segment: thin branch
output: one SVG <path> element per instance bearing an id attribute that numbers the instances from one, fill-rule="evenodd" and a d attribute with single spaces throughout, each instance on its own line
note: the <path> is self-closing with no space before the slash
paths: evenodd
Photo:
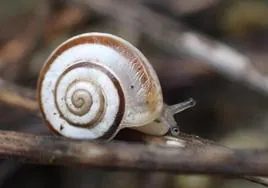
<path id="1" fill-rule="evenodd" d="M 17 107 L 15 108 L 26 110 L 27 112 L 31 112 L 35 114 L 39 114 L 39 110 L 35 95 L 35 93 L 33 90 L 20 87 L 7 81 L 0 79 L 0 102 L 6 104 L 10 106 Z"/>
<path id="2" fill-rule="evenodd" d="M 255 183 L 257 183 L 267 187 L 268 185 L 268 178 L 262 177 L 245 177 L 246 179 Z"/>
<path id="3" fill-rule="evenodd" d="M 201 138 L 197 136 L 193 135 L 185 134 L 186 133 L 181 133 L 178 137 L 179 140 L 176 140 L 175 144 L 183 142 L 185 145 L 186 146 L 194 146 L 194 147 L 210 145 L 211 146 L 217 147 L 221 147 L 228 148 L 225 146 L 219 145 L 219 144 L 213 141 Z M 268 178 L 264 177 L 252 176 L 240 176 L 240 177 L 245 179 L 246 180 L 268 187 Z M 143 140 L 147 140 L 150 142 L 151 139 L 155 140 L 155 138 L 153 139 L 152 137 L 144 136 Z M 165 141 L 164 140 L 162 137 L 161 142 Z M 166 144 L 168 144 L 167 142 Z M 146 138 L 148 139 L 145 139 Z M 173 139 L 174 141 L 174 138 Z M 158 140 L 159 142 L 159 139 Z"/>
<path id="4" fill-rule="evenodd" d="M 158 5 L 159 7 L 163 7 L 169 10 L 169 12 L 170 12 L 175 15 L 186 15 L 195 13 L 206 9 L 213 6 L 217 5 L 219 2 L 219 0 L 198 0 L 200 1 L 192 0 L 164 0 L 166 1 L 158 0 L 139 0 L 153 5 Z"/>
<path id="5" fill-rule="evenodd" d="M 77 3 L 86 5 L 91 9 L 103 15 L 111 17 L 116 20 L 123 23 L 130 23 L 138 28 L 149 38 L 160 47 L 164 50 L 175 55 L 183 55 L 190 57 L 208 65 L 215 70 L 233 81 L 238 81 L 266 95 L 268 94 L 268 79 L 260 73 L 253 65 L 251 58 L 239 52 L 235 49 L 230 47 L 229 46 L 193 31 L 186 27 L 178 21 L 174 21 L 169 18 L 155 12 L 144 6 L 133 1 L 115 0 L 100 0 L 96 1 L 92 0 L 70 0 L 69 2 Z"/>
<path id="6" fill-rule="evenodd" d="M 26 154 L 26 156 L 25 156 L 19 152 L 21 150 L 16 151 L 20 153 L 14 155 L 16 156 L 26 158 L 26 159 L 31 160 L 31 161 L 36 159 L 37 161 L 41 159 L 39 159 L 37 157 L 37 159 L 33 156 L 27 156 L 30 154 Z M 155 41 L 158 43 L 162 42 L 160 41 L 163 40 L 163 35 L 161 39 L 160 37 L 156 35 L 152 35 L 152 38 L 157 37 L 154 39 L 159 39 Z M 179 44 L 175 45 L 176 46 L 178 47 L 174 48 L 175 50 L 175 54 L 178 51 L 182 52 L 182 51 L 186 49 L 181 50 L 182 48 L 177 45 Z M 228 67 L 227 69 L 223 69 L 224 70 L 227 70 L 227 73 L 225 74 L 230 74 L 232 76 L 237 76 L 237 75 L 233 74 L 236 73 L 235 72 L 235 71 L 234 72 L 234 73 L 233 72 L 231 72 L 229 71 Z M 189 56 L 189 54 L 195 57 L 198 57 L 199 55 L 196 56 L 191 54 L 192 52 L 196 52 L 194 51 L 189 51 L 191 52 L 190 54 L 187 48 L 186 50 L 186 54 L 188 54 Z M 240 172 L 234 171 L 236 172 L 233 172 L 235 176 L 237 174 L 235 173 L 239 173 L 243 174 L 243 175 L 248 173 L 247 171 L 245 172 L 238 171 Z M 169 42 L 165 43 L 164 47 L 165 45 L 169 46 L 173 46 L 174 45 L 174 41 L 171 42 L 173 43 L 167 43 Z M 199 172 L 202 173 L 213 173 L 213 169 L 212 171 L 209 171 L 209 167 L 207 171 L 206 169 L 206 172 Z M 222 166 L 220 166 L 216 167 L 218 166 L 216 165 L 213 167 L 217 168 L 216 171 L 219 170 L 218 168 L 221 170 Z M 9 136 L 3 139 L 6 140 L 12 141 L 13 140 L 9 138 Z M 240 73 L 243 72 L 246 69 L 239 69 L 238 73 L 239 71 Z M 184 172 L 186 173 L 192 173 L 191 171 L 191 167 L 190 169 L 188 169 L 189 171 Z M 225 149 L 222 151 L 220 152 L 223 152 L 224 155 L 224 152 L 223 151 L 233 151 L 228 149 L 225 150 Z M 73 161 L 78 163 L 74 163 L 77 164 L 79 165 L 80 164 L 79 161 Z M 142 169 L 142 166 L 141 169 L 139 168 L 137 169 L 143 170 L 151 170 L 149 169 Z M 148 31 L 152 31 L 151 30 L 150 26 L 149 29 L 147 32 L 144 32 L 148 34 Z M 185 46 L 184 42 L 183 44 L 182 42 L 183 45 L 181 46 L 183 47 L 187 47 L 187 45 Z M 60 163 L 56 163 L 58 162 L 54 163 L 54 162 L 51 164 L 62 164 Z M 175 151 L 177 152 L 181 151 L 180 150 L 182 148 L 178 147 L 181 148 L 178 150 Z M 249 166 L 253 165 L 251 164 L 253 163 L 248 163 Z M 239 163 L 240 165 L 242 165 L 240 164 L 245 165 L 244 163 Z M 127 170 L 127 168 L 131 168 L 133 167 L 134 169 L 133 165 L 132 167 L 126 167 Z M 114 166 L 120 168 L 122 167 L 120 166 Z M 205 59 L 208 57 L 203 57 L 203 59 Z M 8 153 L 3 153 L 3 155 L 7 156 L 4 154 L 6 154 Z M 169 144 L 171 142 L 173 142 L 169 140 Z M 231 166 L 232 168 L 237 166 Z M 229 175 L 230 172 L 229 171 L 227 175 Z M 71 143 L 71 147 L 72 145 L 73 140 Z M 229 157 L 233 155 L 230 155 L 230 156 L 226 154 Z M 235 69 L 233 69 L 233 68 L 229 70 L 233 70 Z M 242 78 L 240 77 L 238 75 L 238 77 L 238 78 Z M 189 33 L 192 34 L 196 34 L 194 33 Z M 222 56 L 220 56 L 220 59 L 221 59 Z M 209 146 L 208 146 L 209 149 L 211 147 Z M 198 172 L 193 172 L 196 173 L 200 173 Z M 219 172 L 217 173 L 222 173 L 223 172 Z M 199 149 L 203 149 L 201 148 L 203 147 L 199 148 Z M 238 155 L 240 154 L 238 151 Z M 13 152 L 11 155 L 13 156 Z M 42 157 L 44 156 L 40 156 L 38 157 Z M 243 157 L 245 156 L 241 156 L 239 157 Z M 124 166 L 121 168 L 125 168 Z M 158 170 L 162 170 L 160 169 L 162 168 L 158 169 Z M 177 36 L 178 34 L 174 35 Z M 212 60 L 214 57 L 213 55 Z M 172 38 L 174 36 L 173 34 Z M 215 56 L 218 58 L 219 58 L 219 57 Z M 215 60 L 214 58 L 213 62 Z M 222 69 L 219 69 L 221 71 Z M 205 147 L 206 148 L 208 147 L 207 146 Z M 66 156 L 67 158 L 69 157 L 67 156 Z M 47 164 L 46 161 L 45 164 Z M 171 172 L 173 172 L 172 169 Z M 169 39 L 168 41 L 170 42 Z M 32 136 L 34 137 L 33 134 Z M 20 140 L 15 140 L 18 141 Z M 28 150 L 31 151 L 33 150 Z M 41 152 L 43 151 L 38 151 Z M 200 152 L 202 151 L 197 151 Z M 61 159 L 61 154 L 60 157 Z M 210 167 L 212 168 L 211 165 Z M 243 167 L 245 168 L 244 165 Z M 180 34 L 182 33 L 178 33 Z M 242 62 L 244 62 L 243 60 Z M 237 65 L 236 63 L 235 65 Z M 23 104 L 22 106 L 24 106 Z M 10 149 L 12 149 L 11 147 Z M 59 151 L 61 151 L 60 149 Z M 164 149 L 163 151 L 165 151 Z M 248 152 L 247 154 L 249 154 Z M 52 161 L 54 161 L 53 159 Z M 218 172 L 214 172 L 216 173 Z M 254 171 L 253 173 L 255 173 Z M 228 48 L 229 50 L 229 47 Z M 228 56 L 228 53 L 227 54 Z M 244 70 L 242 71 L 241 71 L 242 70 Z M 53 142 L 53 139 L 52 140 Z M 161 150 L 162 152 L 162 149 Z M 238 159 L 239 161 L 239 158 Z"/>
<path id="7" fill-rule="evenodd" d="M 20 161 L 27 162 L 50 165 L 77 166 L 127 170 L 159 171 L 175 173 L 198 174 L 208 174 L 243 175 L 247 175 L 264 176 L 268 175 L 268 150 L 233 150 L 221 147 L 211 146 L 196 147 L 190 146 L 165 146 L 154 144 L 148 145 L 140 144 L 117 142 L 101 143 L 66 139 L 62 137 L 52 136 L 40 136 L 22 133 L 6 131 L 0 131 L 0 156 L 4 158 L 19 158 Z"/>
<path id="8" fill-rule="evenodd" d="M 137 141 L 145 143 L 150 146 L 156 144 L 159 146 L 165 147 L 168 145 L 173 145 L 179 148 L 178 153 L 181 149 L 181 147 L 190 148 L 195 148 L 212 147 L 220 149 L 220 148 L 224 148 L 224 150 L 229 150 L 229 149 L 214 142 L 209 140 L 203 139 L 194 135 L 183 134 L 183 133 L 178 136 L 178 138 L 168 137 L 156 137 L 150 136 L 133 131 L 129 134 L 124 134 L 128 131 L 124 130 L 123 134 L 119 134 L 119 135 L 116 139 L 120 140 Z M 37 114 L 35 115 L 40 116 L 36 100 L 35 99 L 34 91 L 28 89 L 22 88 L 8 82 L 2 80 L 0 83 L 0 101 L 20 109 L 24 109 L 27 112 Z M 252 177 L 246 176 L 248 177 L 241 177 L 257 183 L 259 179 L 261 184 L 266 184 L 263 180 L 265 178 L 256 177 Z M 1 139 L 1 135 L 0 133 L 0 143 L 4 144 L 1 140 L 6 139 L 6 137 Z M 2 153 L 2 155 L 6 155 L 8 153 Z M 193 161 L 195 159 L 193 155 L 192 157 Z M 125 138 L 121 136 L 127 135 Z M 16 99 L 14 104 L 13 99 Z M 10 136 L 13 136 L 8 134 L 8 138 Z M 211 173 L 210 170 L 206 172 Z M 50 140 L 47 137 L 46 140 Z M 16 143 L 20 145 L 20 142 Z M 268 186 L 268 183 L 265 185 Z M 52 140 L 55 138 L 51 138 Z M 20 135 L 20 133 L 17 134 Z M 1 150 L 1 144 L 0 145 Z M 67 145 L 67 140 L 66 143 Z M 19 152 L 21 151 L 16 151 Z"/>

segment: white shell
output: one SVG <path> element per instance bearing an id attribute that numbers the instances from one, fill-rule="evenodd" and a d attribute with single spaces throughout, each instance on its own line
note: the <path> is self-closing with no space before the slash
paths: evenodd
<path id="1" fill-rule="evenodd" d="M 61 135 L 72 138 L 83 139 L 96 139 L 101 138 L 110 139 L 114 137 L 119 130 L 125 127 L 139 127 L 150 123 L 160 117 L 163 110 L 163 100 L 161 87 L 157 76 L 152 66 L 142 53 L 135 47 L 124 39 L 110 34 L 102 33 L 87 33 L 72 37 L 57 47 L 48 58 L 41 72 L 38 84 L 38 94 L 41 110 L 45 120 L 54 131 Z M 162 127 L 161 134 L 168 131 L 167 127 L 165 131 Z M 153 134 L 158 133 L 154 129 Z M 144 132 L 150 132 L 149 129 Z"/>

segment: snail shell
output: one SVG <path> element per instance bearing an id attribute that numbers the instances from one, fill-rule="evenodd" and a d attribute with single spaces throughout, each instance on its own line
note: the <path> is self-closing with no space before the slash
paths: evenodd
<path id="1" fill-rule="evenodd" d="M 42 68 L 38 82 L 38 99 L 40 108 L 46 124 L 55 132 L 60 135 L 71 138 L 80 139 L 103 139 L 110 140 L 123 128 L 135 128 L 143 132 L 150 133 L 157 135 L 165 134 L 168 130 L 170 126 L 160 124 L 159 126 L 152 126 L 152 122 L 161 117 L 163 113 L 164 106 L 161 87 L 155 71 L 145 56 L 134 46 L 122 38 L 106 33 L 85 33 L 71 38 L 59 45 L 50 55 Z"/>

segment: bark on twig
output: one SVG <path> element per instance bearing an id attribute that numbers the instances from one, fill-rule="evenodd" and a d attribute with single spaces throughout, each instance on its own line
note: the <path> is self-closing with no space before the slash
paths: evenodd
<path id="1" fill-rule="evenodd" d="M 248 177 L 248 175 L 267 175 L 267 163 L 265 160 L 267 156 L 267 151 L 243 151 L 233 150 L 215 145 L 209 142 L 205 144 L 197 138 L 181 137 L 180 146 L 175 148 L 167 148 L 166 142 L 162 146 L 157 142 L 163 142 L 162 138 L 143 137 L 148 141 L 149 145 L 135 145 L 120 143 L 99 144 L 90 142 L 69 140 L 63 138 L 53 137 L 45 137 L 19 133 L 9 132 L 0 132 L 0 152 L 3 157 L 17 157 L 21 159 L 25 159 L 30 162 L 36 162 L 44 164 L 79 165 L 86 165 L 91 166 L 143 170 L 154 170 L 184 173 L 206 173 L 210 174 L 214 173 L 240 176 L 247 175 L 245 178 L 258 181 L 264 179 L 257 177 Z M 122 22 L 132 22 L 138 27 L 154 41 L 168 50 L 173 49 L 173 54 L 184 53 L 189 56 L 203 60 L 220 72 L 232 79 L 238 80 L 246 83 L 259 89 L 265 93 L 268 93 L 267 80 L 253 68 L 249 58 L 226 46 L 193 32 L 184 29 L 183 26 L 149 10 L 137 4 L 130 6 L 125 3 L 116 3 L 106 0 L 95 1 L 87 0 L 89 6 L 102 14 L 111 15 L 116 19 Z M 38 113 L 37 104 L 34 100 L 24 101 L 24 92 L 18 94 L 19 89 L 11 89 L 8 89 L 8 95 L 0 95 L 0 101 L 20 107 L 33 112 Z M 7 99 L 11 98 L 14 93 L 19 102 L 14 103 Z M 116 8 L 109 9 L 112 4 L 116 4 Z M 135 13 L 136 7 L 139 11 Z M 162 28 L 169 28 L 169 31 Z"/>
<path id="2" fill-rule="evenodd" d="M 246 179 L 255 183 L 261 184 L 262 185 L 268 187 L 268 178 L 264 177 L 245 177 Z"/>
<path id="3" fill-rule="evenodd" d="M 202 147 L 186 146 L 163 146 L 156 144 L 147 145 L 141 144 L 134 144 L 117 142 L 101 143 L 85 141 L 71 140 L 55 136 L 40 136 L 22 133 L 6 131 L 0 131 L 0 156 L 5 157 L 18 158 L 23 161 L 27 162 L 50 165 L 76 166 L 105 168 L 110 169 L 138 170 L 147 171 L 161 171 L 174 173 L 199 174 L 219 174 L 230 175 L 248 175 L 263 176 L 268 175 L 268 150 L 233 150 L 221 147 L 210 146 L 208 145 Z"/>
<path id="4" fill-rule="evenodd" d="M 173 145 L 177 146 L 174 150 L 178 149 L 177 153 L 188 148 L 199 148 L 210 147 L 219 149 L 223 147 L 223 151 L 229 151 L 229 149 L 223 146 L 221 146 L 209 140 L 203 139 L 194 135 L 180 134 L 176 140 L 172 139 L 168 137 L 155 137 L 142 134 L 138 132 L 132 132 L 129 134 L 124 134 L 128 131 L 126 129 L 123 134 L 119 134 L 119 136 L 115 139 L 127 141 L 126 140 L 131 142 L 136 141 L 144 143 L 149 147 L 152 145 L 158 145 L 160 148 L 165 147 L 168 145 Z M 33 90 L 22 88 L 2 80 L 0 86 L 1 87 L 0 94 L 0 101 L 20 109 L 24 109 L 26 112 L 33 113 L 39 116 L 40 115 L 37 103 L 35 99 L 35 95 Z M 17 136 L 23 135 L 19 133 L 14 133 L 9 134 L 9 132 L 2 132 L 5 136 L 1 138 L 1 133 L 0 136 L 0 151 L 4 146 L 6 149 L 2 154 L 2 156 L 10 155 L 12 158 L 13 154 L 9 152 L 13 151 L 16 157 L 29 157 L 31 161 L 36 159 L 33 155 L 31 158 L 31 150 L 24 151 L 22 156 L 15 153 L 21 153 L 20 148 L 14 148 L 18 144 L 22 143 L 18 140 L 13 140 L 14 141 L 13 149 L 9 150 L 7 145 L 1 146 L 1 145 L 5 144 L 4 140 L 12 140 L 14 134 Z M 268 186 L 265 183 L 265 178 L 257 177 L 253 177 L 247 176 L 242 178 Z M 49 141 L 49 138 L 45 137 L 45 138 L 48 142 L 48 144 L 55 139 L 57 140 L 58 138 L 51 137 L 52 141 Z M 37 160 L 42 161 L 43 156 L 41 154 Z M 68 145 L 69 140 L 64 140 L 65 145 Z M 195 161 L 195 155 L 190 157 Z M 30 139 L 34 138 L 34 136 L 30 134 Z M 208 168 L 206 173 L 211 173 L 214 171 L 210 172 Z M 61 153 L 61 157 L 63 157 L 64 153 Z M 215 164 L 214 168 L 218 168 L 216 164 Z M 15 99 L 16 102 L 11 102 Z M 5 153 L 8 149 L 8 153 Z M 28 147 L 27 145 L 27 143 L 24 144 Z M 76 162 L 79 164 L 79 161 Z M 20 149 L 17 151 L 15 150 Z M 44 152 L 40 151 L 42 153 Z M 257 181 L 260 180 L 260 182 Z"/>

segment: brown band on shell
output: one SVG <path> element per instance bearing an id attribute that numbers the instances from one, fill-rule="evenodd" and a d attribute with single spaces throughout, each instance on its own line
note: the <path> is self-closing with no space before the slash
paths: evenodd
<path id="1" fill-rule="evenodd" d="M 153 80 L 149 73 L 148 68 L 146 65 L 139 56 L 137 52 L 131 49 L 125 44 L 114 38 L 107 35 L 99 36 L 101 35 L 96 35 L 90 34 L 92 35 L 83 35 L 69 39 L 68 41 L 60 45 L 53 53 L 49 58 L 45 64 L 41 72 L 39 82 L 43 80 L 44 78 L 45 73 L 49 68 L 53 61 L 65 51 L 75 46 L 88 43 L 103 44 L 101 45 L 109 46 L 113 49 L 117 51 L 121 54 L 126 58 L 130 60 L 130 66 L 134 67 L 135 69 L 142 77 L 140 78 L 141 84 L 147 91 L 145 96 L 147 100 L 146 101 L 149 110 L 154 112 L 158 103 L 157 87 L 155 85 L 151 80 Z"/>
<path id="2" fill-rule="evenodd" d="M 78 124 L 74 125 L 70 120 L 69 122 L 69 119 L 64 118 L 64 116 L 60 110 L 60 109 L 56 100 L 57 98 L 57 93 L 56 91 L 58 87 L 60 81 L 62 77 L 64 77 L 66 73 L 67 73 L 72 70 L 76 68 L 83 67 L 88 67 L 93 68 L 103 71 L 106 68 L 102 68 L 102 70 L 99 68 L 99 64 L 97 67 L 97 65 L 90 62 L 77 62 L 76 64 L 72 65 L 69 67 L 61 74 L 56 83 L 55 88 L 53 92 L 54 96 L 54 102 L 61 117 L 70 124 L 71 124 L 75 126 L 80 127 L 91 128 L 97 125 L 97 122 L 101 119 L 103 115 L 103 111 L 99 113 L 95 120 L 89 125 Z M 106 69 L 105 71 L 106 75 L 108 71 Z M 108 74 L 109 78 L 111 77 Z M 94 82 L 92 79 L 91 82 Z M 84 81 L 88 81 L 90 80 L 86 80 Z M 111 81 L 114 82 L 114 80 Z M 116 88 L 117 90 L 119 89 L 117 88 Z M 81 80 L 76 80 L 79 81 Z"/>
<path id="3" fill-rule="evenodd" d="M 99 139 L 103 139 L 105 140 L 110 138 L 114 136 L 116 132 L 117 132 L 123 118 L 125 110 L 125 99 L 123 89 L 119 81 L 112 73 L 108 71 L 109 69 L 103 66 L 97 64 L 86 62 L 81 62 L 79 63 L 74 65 L 69 68 L 82 67 L 88 67 L 97 69 L 105 73 L 112 81 L 118 93 L 119 97 L 119 107 L 113 123 L 110 127 L 106 132 L 105 134 L 98 138 Z M 62 135 L 56 130 L 55 130 L 48 120 L 45 118 L 44 119 L 45 123 L 46 123 L 51 131 L 57 135 Z M 44 117 L 46 117 L 44 112 L 42 104 L 40 104 L 41 113 L 43 114 L 43 118 Z M 42 90 L 38 89 L 38 100 L 41 99 L 41 91 Z M 42 83 L 38 83 L 38 88 L 40 88 L 42 87 Z M 99 119 L 101 119 L 100 116 Z"/>

